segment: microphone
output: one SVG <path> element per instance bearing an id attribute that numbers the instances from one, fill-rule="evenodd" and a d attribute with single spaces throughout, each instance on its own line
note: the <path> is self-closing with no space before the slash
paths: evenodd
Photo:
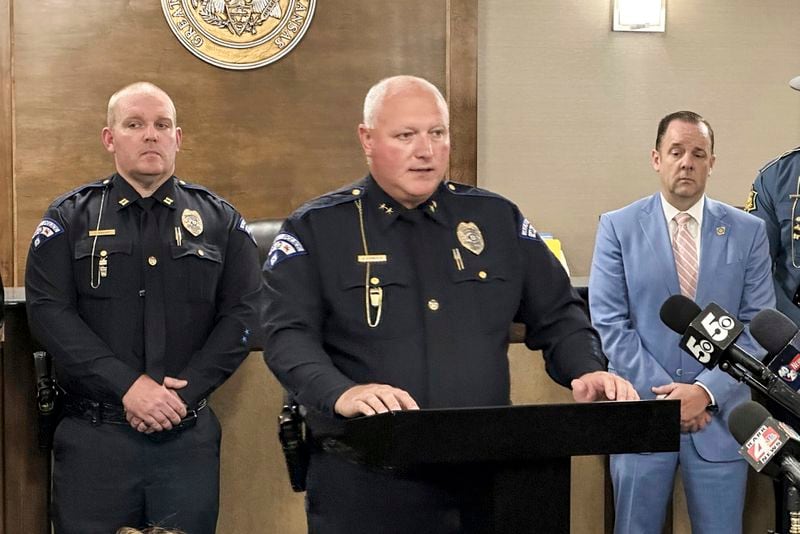
<path id="1" fill-rule="evenodd" d="M 663 304 L 660 310 L 660 318 L 670 329 L 682 335 L 679 346 L 707 368 L 712 369 L 718 365 L 727 372 L 731 365 L 735 365 L 739 368 L 733 370 L 738 381 L 743 379 L 738 374 L 745 371 L 760 381 L 765 379 L 772 373 L 761 362 L 736 345 L 733 341 L 744 331 L 744 324 L 715 303 L 711 303 L 702 311 L 694 301 L 682 295 L 672 295 Z"/>
<path id="2" fill-rule="evenodd" d="M 771 371 L 779 377 L 795 391 L 800 390 L 800 331 L 793 321 L 777 310 L 765 309 L 754 317 L 750 325 L 750 332 L 757 342 L 768 351 L 763 360 Z"/>
<path id="3" fill-rule="evenodd" d="M 800 436 L 788 425 L 773 418 L 765 408 L 757 403 L 749 401 L 734 407 L 729 418 L 729 430 L 741 447 L 738 452 L 755 470 L 776 479 L 783 475 L 795 487 L 800 483 L 800 463 L 797 459 L 800 449 Z"/>
<path id="4" fill-rule="evenodd" d="M 690 299 L 681 295 L 673 295 L 663 303 L 660 313 L 661 319 L 669 327 L 678 333 L 684 333 L 680 343 L 681 347 L 706 367 L 710 369 L 718 364 L 721 369 L 733 377 L 765 395 L 789 411 L 796 417 L 800 417 L 800 395 L 785 383 L 765 365 L 732 342 L 742 332 L 743 324 L 713 302 L 691 320 L 686 320 L 700 308 Z M 761 337 L 770 337 L 770 329 L 762 326 L 771 320 L 771 311 L 766 309 L 755 315 L 751 323 L 756 322 Z M 787 340 L 785 336 L 779 342 L 774 344 L 781 347 Z"/>

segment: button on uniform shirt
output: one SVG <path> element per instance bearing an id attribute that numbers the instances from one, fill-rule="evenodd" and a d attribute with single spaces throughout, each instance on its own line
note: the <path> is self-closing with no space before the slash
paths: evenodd
<path id="1" fill-rule="evenodd" d="M 226 379 L 248 354 L 252 333 L 258 324 L 261 284 L 256 245 L 243 218 L 225 201 L 201 187 L 170 178 L 152 196 L 151 214 L 157 226 L 155 238 L 148 242 L 142 237 L 140 196 L 121 176 L 115 175 L 106 180 L 86 185 L 62 196 L 50 206 L 34 234 L 28 256 L 26 276 L 26 295 L 31 328 L 35 337 L 53 356 L 59 382 L 68 392 L 100 401 L 120 402 L 122 396 L 147 367 L 147 358 L 160 355 L 146 355 L 146 298 L 154 298 L 153 290 L 147 288 L 147 275 L 158 270 L 156 281 L 164 285 L 158 302 L 150 302 L 164 312 L 152 327 L 162 338 L 163 346 L 154 345 L 161 354 L 164 374 L 188 380 L 188 386 L 178 392 L 190 407 L 206 396 Z"/>
<path id="2" fill-rule="evenodd" d="M 265 319 L 265 358 L 270 368 L 302 404 L 330 414 L 338 397 L 354 384 L 379 382 L 407 390 L 423 408 L 502 405 L 509 404 L 508 329 L 513 320 L 527 325 L 526 344 L 532 349 L 543 349 L 548 373 L 563 386 L 582 374 L 606 368 L 597 337 L 563 268 L 519 210 L 509 200 L 476 188 L 444 182 L 427 202 L 409 211 L 386 194 L 370 176 L 360 182 L 309 202 L 288 218 L 272 247 L 265 266 L 268 298 Z"/>

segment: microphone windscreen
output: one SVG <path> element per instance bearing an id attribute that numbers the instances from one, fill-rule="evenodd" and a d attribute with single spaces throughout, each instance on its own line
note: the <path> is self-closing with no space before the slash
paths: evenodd
<path id="1" fill-rule="evenodd" d="M 749 439 L 771 414 L 767 409 L 760 404 L 752 401 L 747 401 L 735 407 L 731 412 L 728 423 L 729 430 L 739 444 L 743 444 Z"/>
<path id="2" fill-rule="evenodd" d="M 770 358 L 781 352 L 783 348 L 787 345 L 798 332 L 798 328 L 793 321 L 777 310 L 767 308 L 762 310 L 755 315 L 750 323 L 750 332 L 753 337 L 768 353 L 766 358 Z"/>
<path id="3" fill-rule="evenodd" d="M 677 294 L 669 297 L 662 305 L 660 309 L 660 317 L 663 323 L 675 332 L 682 334 L 686 331 L 691 322 L 700 314 L 701 309 L 694 301 L 683 295 Z"/>

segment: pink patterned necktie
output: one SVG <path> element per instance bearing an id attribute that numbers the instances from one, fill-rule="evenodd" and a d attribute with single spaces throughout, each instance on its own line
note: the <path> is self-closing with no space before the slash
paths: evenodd
<path id="1" fill-rule="evenodd" d="M 695 240 L 689 230 L 688 224 L 693 218 L 690 214 L 681 212 L 675 215 L 674 219 L 677 225 L 673 240 L 673 248 L 676 268 L 678 276 L 681 293 L 688 298 L 694 299 L 696 294 L 698 274 L 698 258 Z"/>

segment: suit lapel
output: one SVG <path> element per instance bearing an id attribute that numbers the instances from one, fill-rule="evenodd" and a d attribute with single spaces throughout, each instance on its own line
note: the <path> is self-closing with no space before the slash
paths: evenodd
<path id="1" fill-rule="evenodd" d="M 706 296 L 714 286 L 715 272 L 718 266 L 726 261 L 727 242 L 732 229 L 727 219 L 726 214 L 719 204 L 710 199 L 706 198 L 701 231 L 701 241 L 700 264 L 698 279 L 698 288 L 696 298 L 696 302 L 706 302 Z"/>
<path id="2" fill-rule="evenodd" d="M 659 278 L 664 281 L 668 295 L 681 293 L 674 261 L 674 257 L 666 223 L 661 205 L 660 194 L 656 193 L 643 208 L 639 215 L 639 222 L 644 239 L 647 243 L 655 265 L 659 272 Z"/>

